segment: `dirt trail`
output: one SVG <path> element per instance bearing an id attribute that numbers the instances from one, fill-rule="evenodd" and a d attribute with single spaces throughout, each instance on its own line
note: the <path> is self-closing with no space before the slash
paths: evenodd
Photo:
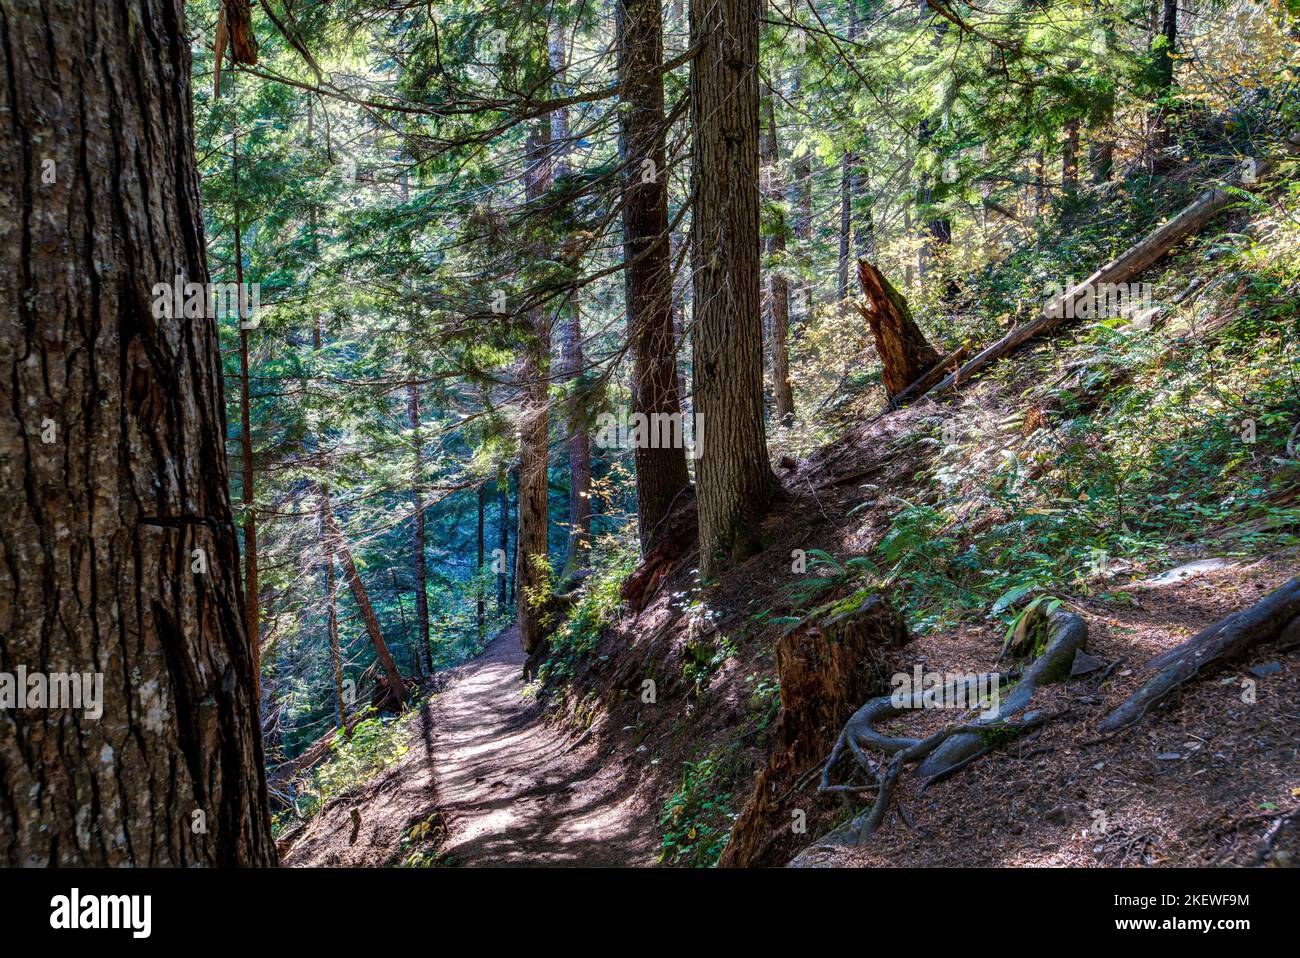
<path id="1" fill-rule="evenodd" d="M 426 708 L 408 755 L 367 787 L 325 808 L 306 828 L 282 861 L 293 866 L 374 866 L 397 863 L 402 857 L 401 839 L 409 826 L 440 812 L 449 831 L 438 852 L 451 865 L 578 866 L 651 864 L 655 856 L 655 834 L 618 757 L 601 754 L 602 748 L 543 722 L 540 705 L 524 696 L 522 669 L 524 659 L 516 627 L 497 636 L 479 657 L 455 669 L 446 687 Z"/>

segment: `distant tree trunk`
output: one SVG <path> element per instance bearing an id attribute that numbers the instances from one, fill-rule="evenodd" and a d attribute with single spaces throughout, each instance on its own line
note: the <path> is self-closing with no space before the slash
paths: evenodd
<path id="1" fill-rule="evenodd" d="M 1033 178 L 1034 182 L 1034 203 L 1036 216 L 1041 216 L 1046 206 L 1047 196 L 1046 168 L 1044 151 L 1040 149 L 1036 152 Z"/>
<path id="2" fill-rule="evenodd" d="M 790 320 L 790 285 L 786 273 L 787 227 L 783 210 L 783 179 L 780 172 L 780 153 L 775 118 L 774 96 L 770 85 L 765 85 L 763 101 L 764 126 L 759 135 L 760 158 L 770 213 L 770 228 L 766 243 L 769 262 L 769 307 L 768 318 L 770 366 L 777 420 L 787 426 L 793 421 L 793 395 L 789 380 L 787 339 Z"/>
<path id="3" fill-rule="evenodd" d="M 852 229 L 852 167 L 854 163 L 854 153 L 845 149 L 841 159 L 839 252 L 837 298 L 842 302 L 848 297 L 849 266 L 851 259 Z"/>
<path id="4" fill-rule="evenodd" d="M 1174 85 L 1175 69 L 1175 55 L 1177 51 L 1178 33 L 1178 0 L 1157 0 L 1160 4 L 1159 25 L 1159 33 L 1164 42 L 1157 47 L 1155 58 L 1155 67 L 1159 88 L 1165 92 Z"/>
<path id="5" fill-rule="evenodd" d="M 427 590 L 426 547 L 426 522 L 422 491 L 424 470 L 418 386 L 413 382 L 408 385 L 408 407 L 410 422 L 413 433 L 413 452 L 414 458 L 411 494 L 413 510 L 413 536 L 411 545 L 415 572 L 415 597 L 417 617 L 417 637 L 420 653 L 417 659 L 422 658 L 425 672 L 431 675 L 433 671 L 430 642 L 430 625 Z"/>
<path id="6" fill-rule="evenodd" d="M 399 711 L 405 708 L 405 691 L 402 677 L 385 641 L 366 589 L 361 579 L 349 546 L 340 529 L 327 500 L 326 520 L 328 532 L 333 541 L 336 553 L 342 563 L 345 575 L 386 679 L 386 683 Z"/>
<path id="7" fill-rule="evenodd" d="M 241 478 L 243 517 L 245 571 L 245 610 L 253 658 L 254 696 L 260 700 L 260 643 L 258 550 L 253 449 L 251 431 L 249 342 L 249 329 L 241 308 L 237 316 L 239 327 L 241 446 Z M 232 127 L 232 154 L 234 267 L 241 305 L 244 286 L 239 184 L 239 152 L 238 125 Z"/>
<path id="8" fill-rule="evenodd" d="M 1078 159 L 1080 136 L 1080 124 L 1078 120 L 1072 120 L 1066 124 L 1062 156 L 1062 185 L 1065 192 L 1070 195 L 1076 194 L 1078 186 Z"/>
<path id="9" fill-rule="evenodd" d="M 675 348 L 674 353 L 674 362 L 675 382 L 681 411 L 686 417 L 690 415 L 690 401 L 685 374 L 688 356 L 686 340 L 686 295 L 689 282 L 688 278 L 682 281 L 674 281 L 672 308 L 672 319 Z M 670 264 L 677 264 L 682 241 L 680 234 L 674 234 L 672 245 Z"/>
<path id="10" fill-rule="evenodd" d="M 563 579 L 586 566 L 590 546 L 591 524 L 590 499 L 591 467 L 585 399 L 580 390 L 581 376 L 585 364 L 582 346 L 581 313 L 576 292 L 571 290 L 566 296 L 561 312 L 561 354 L 558 381 L 570 384 L 573 395 L 567 411 L 568 437 L 566 441 L 569 470 L 569 535 Z M 556 18 L 552 30 L 549 52 L 557 97 L 567 95 L 567 28 L 561 18 Z M 568 108 L 560 108 L 550 114 L 552 143 L 557 144 L 555 177 L 567 176 L 570 133 Z"/>
<path id="11" fill-rule="evenodd" d="M 1174 87 L 1176 65 L 1175 58 L 1178 42 L 1178 0 L 1157 0 L 1158 20 L 1158 40 L 1163 41 L 1155 44 L 1154 67 L 1158 91 L 1162 97 Z M 1170 142 L 1170 131 L 1164 113 L 1170 107 L 1166 104 L 1153 107 L 1149 118 L 1151 133 L 1151 162 L 1155 163 L 1155 152 L 1161 150 Z"/>
<path id="12" fill-rule="evenodd" d="M 875 254 L 875 229 L 873 211 L 869 206 L 863 213 L 855 233 L 855 253 L 857 258 L 872 258 Z M 866 191 L 858 185 L 866 178 L 860 176 L 855 176 L 854 197 L 860 197 Z"/>
<path id="13" fill-rule="evenodd" d="M 1115 141 L 1110 138 L 1102 138 L 1089 143 L 1089 164 L 1092 182 L 1099 185 L 1110 181 L 1113 171 Z"/>
<path id="14" fill-rule="evenodd" d="M 758 30 L 761 4 L 756 0 L 719 0 L 690 6 L 691 45 L 699 50 L 691 65 L 691 126 L 694 134 L 692 248 L 694 294 L 693 365 L 695 411 L 704 427 L 696 469 L 701 573 L 711 579 L 729 562 L 760 548 L 760 522 L 780 486 L 769 465 L 763 411 L 758 209 Z"/>
<path id="15" fill-rule="evenodd" d="M 408 650 L 410 654 L 414 673 L 418 680 L 422 680 L 424 675 L 418 647 L 416 641 L 411 637 L 407 620 L 396 568 L 390 567 L 389 571 L 392 584 L 393 600 L 398 609 L 402 635 L 408 638 Z"/>
<path id="16" fill-rule="evenodd" d="M 576 296 L 570 294 L 564 306 L 561 322 L 561 350 L 559 380 L 573 384 L 567 419 L 568 437 L 566 443 L 569 471 L 569 500 L 570 528 L 564 578 L 585 567 L 589 553 L 591 530 L 590 490 L 591 480 L 590 449 L 585 402 L 579 383 L 584 363 L 579 305 Z"/>
<path id="17" fill-rule="evenodd" d="M 951 244 L 952 232 L 951 220 L 946 217 L 932 215 L 930 208 L 933 201 L 933 180 L 929 174 L 922 174 L 921 179 L 919 202 L 929 217 L 925 222 L 919 259 L 920 276 L 925 277 L 928 273 L 930 264 L 937 250 Z M 928 145 L 933 137 L 933 131 L 929 120 L 922 119 L 918 131 L 918 144 L 923 147 Z"/>
<path id="18" fill-rule="evenodd" d="M 5 665 L 24 664 L 30 673 L 98 673 L 102 720 L 76 709 L 14 708 L 0 722 L 0 862 L 8 866 L 269 866 L 275 863 L 254 684 L 255 666 L 239 572 L 239 547 L 230 497 L 222 361 L 214 316 L 154 315 L 173 296 L 173 282 L 209 282 L 193 142 L 189 44 L 180 0 L 141 0 L 125 5 L 104 0 L 5 2 L 0 18 L 0 99 L 5 105 L 6 135 L 0 139 L 0 194 L 5 197 L 7 240 L 0 247 L 0 462 L 0 624 Z M 256 59 L 247 34 L 235 50 L 243 63 Z"/>
<path id="19" fill-rule="evenodd" d="M 938 249 L 951 245 L 952 231 L 951 219 L 940 216 L 934 216 L 931 207 L 933 200 L 933 179 L 927 174 L 922 174 L 920 204 L 929 218 L 925 222 L 918 261 L 919 273 L 923 279 L 927 274 L 931 260 Z M 921 19 L 930 21 L 933 32 L 931 47 L 940 48 L 949 26 L 949 20 L 934 14 L 934 10 L 926 0 L 920 0 L 919 7 Z M 928 119 L 922 119 L 918 128 L 918 146 L 928 146 L 935 130 Z M 945 287 L 945 298 L 955 293 L 955 286 L 949 282 Z"/>
<path id="20" fill-rule="evenodd" d="M 671 245 L 667 209 L 667 172 L 664 143 L 664 94 L 660 64 L 662 60 L 662 28 L 660 0 L 616 0 L 615 9 L 618 44 L 618 74 L 622 90 L 619 147 L 623 170 L 623 208 L 626 309 L 633 355 L 634 411 L 651 417 L 682 416 L 682 399 L 678 392 L 672 301 Z M 672 504 L 689 483 L 685 448 L 672 443 L 656 443 L 655 449 L 642 442 L 635 450 L 638 528 L 642 554 L 648 554 Z"/>
<path id="21" fill-rule="evenodd" d="M 334 563 L 334 541 L 328 517 L 332 514 L 328 481 L 321 480 L 318 484 L 319 510 L 319 533 L 325 554 L 327 629 L 330 652 L 330 661 L 334 687 L 336 725 L 340 728 L 346 728 L 347 710 L 344 696 L 337 612 L 337 588 Z M 315 351 L 319 355 L 323 340 L 323 326 L 320 314 L 314 316 L 313 343 Z M 317 435 L 318 450 L 324 445 L 323 437 Z M 328 455 L 326 454 L 324 469 L 328 472 Z M 312 222 L 314 233 L 315 213 L 313 209 Z"/>
<path id="22" fill-rule="evenodd" d="M 477 533 L 476 537 L 477 549 L 476 580 L 476 617 L 477 635 L 480 643 L 484 637 L 485 625 L 485 596 L 483 576 L 485 556 L 485 515 L 486 483 L 478 485 L 477 494 Z"/>
<path id="23" fill-rule="evenodd" d="M 508 536 L 509 526 L 509 474 L 503 463 L 498 472 L 499 500 L 499 523 L 498 544 L 501 562 L 499 567 L 494 562 L 494 568 L 499 568 L 498 576 L 498 615 L 504 615 L 509 600 L 508 596 L 509 540 Z"/>
<path id="24" fill-rule="evenodd" d="M 548 449 L 550 354 L 550 319 L 544 307 L 538 306 L 529 311 L 529 325 L 521 370 L 524 398 L 520 435 L 519 519 L 516 570 L 516 608 L 523 650 L 531 654 L 543 640 L 540 613 L 547 585 L 548 551 Z M 529 130 L 526 147 L 526 198 L 537 202 L 551 186 L 551 168 L 548 156 L 549 125 L 537 124 Z M 546 251 L 537 250 L 540 259 Z"/>
<path id="25" fill-rule="evenodd" d="M 858 272 L 866 303 L 858 307 L 871 329 L 882 365 L 882 381 L 891 400 L 939 362 L 941 358 L 916 325 L 906 300 L 875 266 L 861 259 L 858 263 Z"/>
<path id="26" fill-rule="evenodd" d="M 507 596 L 509 605 L 513 605 L 516 600 L 516 588 L 517 582 L 515 577 L 518 564 L 519 543 L 517 529 L 511 557 L 507 561 L 508 578 L 507 585 Z M 519 482 L 516 477 L 515 484 L 515 503 L 514 512 L 518 513 Z M 511 508 L 507 498 L 507 513 L 508 521 L 512 527 L 516 526 L 514 520 L 509 519 Z"/>
<path id="27" fill-rule="evenodd" d="M 321 483 L 319 491 L 325 553 L 326 575 L 327 626 L 331 667 L 334 686 L 336 725 L 341 728 L 345 727 L 347 711 L 344 695 L 337 613 L 337 588 L 334 563 L 334 540 L 325 518 L 330 512 L 328 483 Z"/>
<path id="28" fill-rule="evenodd" d="M 813 303 L 812 288 L 806 277 L 811 261 L 813 186 L 812 161 L 811 152 L 805 149 L 792 163 L 791 204 L 793 211 L 792 231 L 795 242 L 795 258 L 800 272 L 793 284 L 793 298 L 801 310 L 800 318 L 806 320 L 811 313 Z M 801 99 L 802 75 L 801 66 L 796 61 L 791 91 L 791 100 L 797 102 Z M 774 332 L 774 340 L 780 337 L 782 354 L 786 348 L 787 335 L 785 331 Z M 777 347 L 774 343 L 774 361 L 784 361 L 788 367 L 788 356 L 777 357 Z"/>
<path id="29" fill-rule="evenodd" d="M 792 171 L 793 181 L 792 205 L 794 210 L 792 232 L 795 243 L 794 259 L 798 272 L 791 288 L 791 300 L 798 304 L 800 320 L 805 323 L 811 318 L 814 303 L 813 284 L 806 278 L 811 269 L 813 202 L 813 178 L 811 153 L 805 150 L 794 162 Z M 789 376 L 789 341 L 790 319 L 789 315 L 784 323 L 774 322 L 771 329 L 771 357 L 776 421 L 785 426 L 792 425 L 795 416 L 793 394 Z M 801 69 L 796 63 L 791 99 L 798 99 L 801 86 Z M 774 147 L 779 157 L 779 147 L 774 126 L 771 131 Z"/>
<path id="30" fill-rule="evenodd" d="M 857 160 L 856 154 L 851 149 L 844 149 L 841 158 L 839 254 L 837 297 L 841 303 L 849 297 L 850 264 L 852 259 L 852 213 L 855 171 Z M 847 38 L 851 43 L 856 40 L 858 23 L 857 19 L 856 0 L 849 0 Z"/>

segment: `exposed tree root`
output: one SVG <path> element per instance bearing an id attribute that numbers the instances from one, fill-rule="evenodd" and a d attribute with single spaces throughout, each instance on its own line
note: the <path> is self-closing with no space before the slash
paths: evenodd
<path id="1" fill-rule="evenodd" d="M 1300 630 L 1300 577 L 1292 579 L 1256 604 L 1232 614 L 1202 630 L 1182 644 L 1152 659 L 1147 667 L 1161 670 L 1107 717 L 1098 727 L 1103 734 L 1110 734 L 1138 722 L 1152 706 L 1169 695 L 1211 664 L 1237 657 L 1259 644 Z"/>
<path id="2" fill-rule="evenodd" d="M 910 697 L 882 696 L 869 701 L 848 720 L 823 767 L 819 791 L 831 795 L 878 788 L 873 806 L 828 834 L 821 843 L 860 845 L 869 839 L 882 825 L 904 766 L 916 763 L 927 787 L 949 776 L 1011 740 L 1057 716 L 1028 710 L 1037 688 L 1068 678 L 1075 654 L 1082 646 L 1088 632 L 1082 618 L 1059 607 L 1047 613 L 1041 603 L 1025 613 L 1038 621 L 1027 623 L 1026 635 L 1043 635 L 1040 652 L 996 710 L 984 716 L 941 730 L 923 739 L 889 736 L 877 731 L 875 724 L 927 704 L 926 695 L 933 696 L 937 690 L 913 690 Z M 859 766 L 878 780 L 875 786 L 848 786 L 832 784 L 831 772 L 846 752 L 851 753 Z M 978 677 L 973 675 L 942 689 L 943 704 L 972 701 Z M 870 750 L 892 758 L 883 770 L 869 754 Z"/>

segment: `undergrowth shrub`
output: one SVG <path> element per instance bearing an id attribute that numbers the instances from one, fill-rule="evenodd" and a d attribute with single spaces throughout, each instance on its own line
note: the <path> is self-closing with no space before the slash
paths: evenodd
<path id="1" fill-rule="evenodd" d="M 281 831 L 296 821 L 310 819 L 330 799 L 349 793 L 375 778 L 382 770 L 395 763 L 407 752 L 413 731 L 413 723 L 420 714 L 419 709 L 411 709 L 399 717 L 384 716 L 368 709 L 371 714 L 354 726 L 349 737 L 338 735 L 331 745 L 329 756 L 314 771 L 308 782 L 299 792 L 293 809 L 279 817 L 275 824 Z"/>
<path id="2" fill-rule="evenodd" d="M 594 544 L 591 560 L 592 574 L 583 584 L 577 601 L 566 618 L 550 636 L 551 654 L 539 673 L 539 678 L 572 678 L 578 662 L 592 653 L 605 629 L 616 617 L 620 607 L 622 585 L 637 564 L 639 553 L 634 525 L 629 525 L 618 531 L 599 537 Z"/>
<path id="3" fill-rule="evenodd" d="M 735 748 L 723 747 L 697 762 L 685 762 L 681 785 L 665 803 L 659 817 L 659 824 L 663 832 L 659 862 L 666 864 L 699 867 L 711 867 L 715 865 L 725 846 L 737 814 L 732 804 L 733 790 L 737 773 Z"/>

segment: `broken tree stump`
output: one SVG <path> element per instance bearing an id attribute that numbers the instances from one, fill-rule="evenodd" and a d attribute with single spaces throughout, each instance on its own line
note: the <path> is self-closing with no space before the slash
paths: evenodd
<path id="1" fill-rule="evenodd" d="M 774 742 L 767 766 L 758 776 L 751 796 L 741 810 L 719 862 L 719 867 L 747 867 L 785 864 L 799 845 L 806 843 L 820 810 L 814 792 L 799 793 L 816 783 L 815 774 L 846 721 L 862 700 L 888 688 L 889 678 L 897 668 L 892 653 L 910 640 L 904 619 L 885 598 L 862 591 L 822 606 L 785 633 L 775 648 L 782 706 L 774 730 Z M 795 816 L 803 811 L 802 822 Z M 805 831 L 795 830 L 802 823 Z"/>
<path id="2" fill-rule="evenodd" d="M 865 299 L 854 304 L 870 327 L 882 365 L 882 381 L 891 401 L 941 362 L 942 357 L 930 344 L 914 321 L 906 300 L 875 266 L 861 258 L 858 262 L 858 277 Z"/>

